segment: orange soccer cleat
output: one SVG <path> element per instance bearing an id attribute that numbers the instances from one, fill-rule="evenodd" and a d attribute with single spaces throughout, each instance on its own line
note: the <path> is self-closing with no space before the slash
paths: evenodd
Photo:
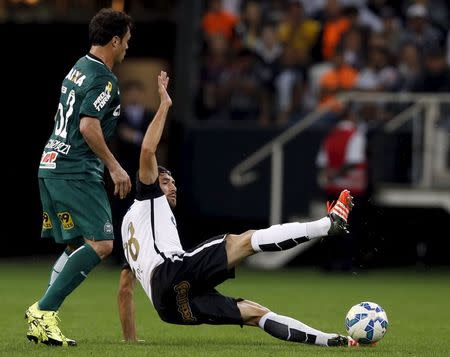
<path id="1" fill-rule="evenodd" d="M 327 202 L 327 206 L 328 216 L 331 221 L 331 226 L 328 232 L 329 235 L 334 235 L 346 233 L 349 233 L 349 227 L 347 222 L 349 214 L 354 205 L 353 202 L 353 198 L 350 194 L 350 190 L 343 190 L 340 194 L 337 202 Z"/>

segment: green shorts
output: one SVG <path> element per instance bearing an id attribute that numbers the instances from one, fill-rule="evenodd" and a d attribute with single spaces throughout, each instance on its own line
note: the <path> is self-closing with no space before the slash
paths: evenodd
<path id="1" fill-rule="evenodd" d="M 111 210 L 108 198 L 103 183 L 94 181 L 39 178 L 39 188 L 43 212 L 42 237 L 53 237 L 55 242 L 63 244 L 76 243 L 83 243 L 83 237 L 90 240 L 110 240 L 114 239 Z"/>

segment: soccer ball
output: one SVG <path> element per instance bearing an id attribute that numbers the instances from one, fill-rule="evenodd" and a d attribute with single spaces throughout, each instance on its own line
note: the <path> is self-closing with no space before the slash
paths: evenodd
<path id="1" fill-rule="evenodd" d="M 350 336 L 361 344 L 370 344 L 379 341 L 386 333 L 388 326 L 388 321 L 386 313 L 381 306 L 372 302 L 361 302 L 361 303 L 354 305 L 347 313 L 345 321 L 345 325 L 349 336 Z"/>

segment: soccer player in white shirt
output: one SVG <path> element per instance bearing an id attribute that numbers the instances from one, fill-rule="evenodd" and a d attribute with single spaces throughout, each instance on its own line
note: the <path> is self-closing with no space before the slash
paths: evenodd
<path id="1" fill-rule="evenodd" d="M 344 189 L 335 205 L 329 207 L 329 214 L 320 220 L 304 223 L 289 223 L 258 230 L 250 230 L 241 234 L 228 234 L 216 236 L 185 252 L 181 245 L 172 209 L 176 204 L 176 187 L 171 172 L 158 166 L 155 154 L 163 131 L 167 114 L 172 102 L 167 90 L 169 79 L 165 72 L 161 72 L 158 78 L 160 106 L 143 139 L 136 190 L 136 199 L 125 216 L 122 225 L 123 248 L 128 263 L 121 272 L 118 298 L 119 312 L 125 341 L 137 341 L 134 317 L 133 289 L 137 278 L 162 320 L 169 323 L 185 325 L 210 324 L 233 324 L 259 327 L 271 335 L 282 340 L 326 346 L 356 346 L 356 342 L 349 337 L 333 333 L 326 333 L 310 327 L 295 319 L 277 314 L 252 301 L 222 295 L 214 288 L 224 281 L 234 277 L 234 268 L 247 257 L 262 251 L 278 251 L 288 249 L 314 238 L 347 232 L 347 218 L 353 204 L 349 191 Z"/>

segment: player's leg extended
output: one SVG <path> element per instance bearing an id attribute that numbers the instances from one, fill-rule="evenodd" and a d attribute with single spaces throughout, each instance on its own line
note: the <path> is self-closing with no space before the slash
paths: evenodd
<path id="1" fill-rule="evenodd" d="M 351 338 L 336 334 L 325 333 L 309 326 L 295 319 L 285 316 L 279 315 L 256 303 L 248 300 L 244 300 L 237 303 L 240 312 L 245 325 L 259 327 L 266 332 L 279 339 L 287 341 L 312 344 L 323 346 L 354 346 L 357 344 Z"/>
<path id="2" fill-rule="evenodd" d="M 336 204 L 328 206 L 329 215 L 317 221 L 302 223 L 297 222 L 271 226 L 269 228 L 256 231 L 252 236 L 251 241 L 254 252 L 267 251 L 278 251 L 292 248 L 299 244 L 310 240 L 316 238 L 334 234 L 341 234 L 347 232 L 347 223 L 348 215 L 353 206 L 352 198 L 348 189 L 341 192 Z"/>
<path id="3" fill-rule="evenodd" d="M 262 251 L 279 251 L 289 249 L 309 240 L 317 237 L 321 237 L 327 234 L 331 226 L 331 221 L 329 217 L 325 217 L 320 220 L 306 223 L 299 223 L 297 222 L 278 225 L 274 225 L 268 228 L 259 230 L 251 230 L 239 235 L 227 235 L 226 242 L 227 259 L 229 268 L 233 268 L 247 257 Z"/>
<path id="4" fill-rule="evenodd" d="M 256 230 L 251 230 L 239 235 L 235 235 L 231 234 L 226 236 L 226 248 L 229 268 L 234 267 L 247 257 L 261 251 L 276 251 L 287 250 L 312 239 L 332 234 L 339 234 L 347 231 L 347 221 L 348 215 L 353 205 L 349 190 L 344 190 L 340 195 L 336 204 L 329 207 L 329 214 L 325 217 L 319 220 L 303 223 L 295 222 L 278 225 L 274 225 L 266 229 Z"/>

